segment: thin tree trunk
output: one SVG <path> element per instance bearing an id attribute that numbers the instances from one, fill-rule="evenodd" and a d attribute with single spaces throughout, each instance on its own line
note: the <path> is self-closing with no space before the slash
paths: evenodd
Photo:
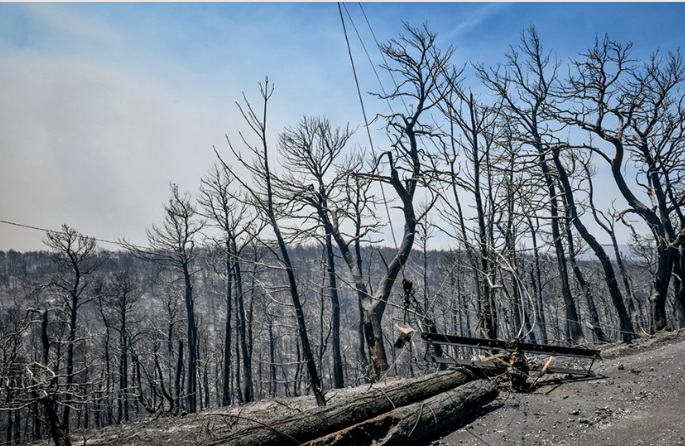
<path id="1" fill-rule="evenodd" d="M 275 362 L 276 360 L 276 355 L 275 351 L 276 347 L 276 340 L 274 336 L 273 327 L 273 322 L 270 320 L 268 324 L 269 338 L 269 396 L 273 398 L 276 396 L 277 390 L 277 371 Z"/>
<path id="2" fill-rule="evenodd" d="M 685 328 L 685 249 L 682 245 L 679 249 L 679 254 L 675 259 L 673 268 L 674 284 L 674 291 L 676 302 L 678 325 L 679 328 Z"/>
<path id="3" fill-rule="evenodd" d="M 240 367 L 236 367 L 235 373 L 236 385 L 235 389 L 238 400 L 241 404 L 245 402 L 243 394 L 242 375 L 242 366 Z M 235 357 L 238 364 L 242 364 L 242 357 L 240 345 L 240 336 L 237 336 L 235 344 Z M 241 321 L 237 321 L 237 327 L 239 330 L 240 322 Z"/>
<path id="4" fill-rule="evenodd" d="M 355 235 L 353 244 L 355 255 L 353 261 L 351 255 L 344 256 L 353 275 L 357 272 L 360 276 L 355 278 L 355 285 L 363 284 L 363 288 L 356 287 L 356 293 L 358 302 L 359 320 L 357 327 L 359 342 L 359 358 L 364 370 L 368 370 L 369 360 L 365 346 L 365 328 L 363 320 L 363 301 L 368 295 L 365 285 L 361 276 L 362 268 L 361 240 L 362 236 L 362 212 L 361 189 L 359 182 L 359 178 L 355 175 L 355 198 L 354 202 L 355 230 Z M 341 247 L 342 238 L 336 240 L 338 247 Z M 336 225 L 336 230 L 333 235 L 339 234 Z M 351 268 L 353 263 L 355 268 Z M 349 255 L 349 248 L 347 252 Z"/>
<path id="5" fill-rule="evenodd" d="M 123 407 L 123 418 L 125 421 L 129 421 L 130 414 L 129 413 L 128 388 L 129 385 L 128 380 L 128 357 L 129 359 L 128 350 L 127 324 L 125 314 L 122 319 L 122 323 L 120 337 L 120 377 L 119 384 L 118 407 L 118 417 L 120 422 L 122 415 L 122 405 Z"/>
<path id="6" fill-rule="evenodd" d="M 281 254 L 288 280 L 293 307 L 295 311 L 298 329 L 298 333 L 304 358 L 309 375 L 311 386 L 318 405 L 322 406 L 326 404 L 314 357 L 308 337 L 304 312 L 300 299 L 297 287 L 297 283 L 288 251 L 272 210 L 270 214 L 272 227 L 275 233 L 277 241 Z"/>
<path id="7" fill-rule="evenodd" d="M 102 305 L 99 306 L 100 312 L 102 318 L 103 324 L 105 327 L 104 352 L 105 362 L 105 390 L 106 400 L 105 417 L 108 413 L 107 425 L 112 424 L 112 410 L 113 401 L 109 398 L 112 393 L 112 373 L 111 366 L 110 343 L 111 335 L 109 323 L 103 310 Z M 119 413 L 117 423 L 121 423 L 121 414 Z M 118 409 L 120 413 L 121 408 L 119 403 Z"/>
<path id="8" fill-rule="evenodd" d="M 333 376 L 334 388 L 344 388 L 344 383 L 343 366 L 340 341 L 340 307 L 333 249 L 331 231 L 326 234 L 325 240 L 325 244 L 327 265 L 328 283 L 331 301 L 331 322 L 332 326 L 331 330 L 332 340 L 331 338 L 333 359 Z"/>
<path id="9" fill-rule="evenodd" d="M 539 249 L 537 243 L 537 231 L 533 225 L 531 218 L 528 218 L 533 248 L 533 269 L 530 274 L 535 294 L 535 299 L 534 303 L 536 307 L 536 321 L 538 324 L 543 343 L 548 343 L 549 339 L 547 331 L 547 325 L 545 316 L 544 303 L 542 293 L 542 282 Z"/>
<path id="10" fill-rule="evenodd" d="M 537 148 L 539 155 L 539 164 L 542 170 L 548 193 L 553 240 L 557 262 L 562 297 L 565 308 L 565 324 L 566 328 L 565 333 L 568 340 L 575 343 L 583 339 L 583 335 L 578 313 L 575 305 L 575 301 L 571 293 L 569 281 L 567 261 L 563 244 L 559 223 L 559 207 L 556 188 L 552 174 L 543 149 L 541 145 L 537 143 Z"/>
<path id="11" fill-rule="evenodd" d="M 178 354 L 174 385 L 176 402 L 175 404 L 176 410 L 180 410 L 182 398 L 181 397 L 182 387 L 183 361 L 184 353 L 183 342 L 179 340 L 178 345 Z M 160 380 L 164 378 L 160 376 Z"/>
<path id="12" fill-rule="evenodd" d="M 206 409 L 210 406 L 210 394 L 209 387 L 208 365 L 206 361 L 203 368 L 203 379 L 204 401 L 202 407 Z"/>
<path id="13" fill-rule="evenodd" d="M 187 394 L 188 410 L 191 414 L 197 411 L 197 381 L 198 351 L 197 330 L 195 321 L 194 304 L 193 287 L 188 265 L 184 263 L 183 269 L 185 286 L 185 297 L 188 325 L 188 359 L 187 374 L 188 378 L 187 385 Z"/>
<path id="14" fill-rule="evenodd" d="M 226 244 L 226 250 L 225 269 L 227 282 L 225 299 L 226 305 L 226 315 L 224 339 L 224 354 L 223 375 L 222 398 L 221 402 L 223 407 L 231 405 L 231 377 L 232 365 L 231 361 L 232 333 L 232 306 L 233 292 L 232 288 L 233 272 L 233 268 L 231 258 L 231 243 L 227 237 Z"/>
<path id="15" fill-rule="evenodd" d="M 73 371 L 74 369 L 74 345 L 76 341 L 76 330 L 78 302 L 78 295 L 76 291 L 80 282 L 80 278 L 77 274 L 74 290 L 71 295 L 70 301 L 69 314 L 70 318 L 69 323 L 69 332 L 67 342 L 66 376 L 65 389 L 65 399 L 70 402 L 64 405 L 62 427 L 67 434 L 69 431 L 71 408 L 71 400 L 73 396 L 71 392 L 74 379 Z"/>
<path id="16" fill-rule="evenodd" d="M 254 401 L 254 387 L 252 373 L 252 356 L 249 344 L 251 337 L 249 330 L 250 320 L 246 315 L 244 298 L 242 272 L 242 268 L 239 261 L 234 261 L 233 267 L 235 282 L 239 321 L 238 330 L 240 350 L 240 355 L 239 360 L 242 370 L 240 383 L 236 383 L 241 388 L 242 402 L 249 402 Z M 236 239 L 232 239 L 232 247 L 235 253 L 237 250 Z M 252 292 L 254 292 L 254 283 L 252 287 Z"/>
<path id="17" fill-rule="evenodd" d="M 588 312 L 590 317 L 590 322 L 593 331 L 596 336 L 598 341 L 602 343 L 610 342 L 610 340 L 604 332 L 600 324 L 599 317 L 591 290 L 586 281 L 583 274 L 576 261 L 573 244 L 573 237 L 568 226 L 567 229 L 567 234 L 569 246 L 569 260 L 577 282 L 581 291 L 585 297 L 588 308 Z"/>
<path id="18" fill-rule="evenodd" d="M 68 435 L 68 431 L 60 424 L 58 415 L 55 408 L 56 406 L 54 397 L 46 393 L 50 389 L 45 389 L 46 395 L 39 398 L 38 401 L 42 406 L 47 426 L 52 439 L 56 446 L 72 446 Z M 50 341 L 48 335 L 48 311 L 46 309 L 41 312 L 41 333 L 42 355 L 42 365 L 46 370 L 49 366 L 49 355 Z M 55 378 L 51 378 L 50 387 L 55 385 Z M 42 373 L 37 370 L 36 373 Z"/>
<path id="19" fill-rule="evenodd" d="M 14 438 L 15 444 L 21 444 L 21 410 L 17 408 L 14 412 Z M 25 431 L 25 433 L 28 428 L 28 425 L 27 425 Z M 27 422 L 28 424 L 28 416 L 27 418 Z"/>
<path id="20" fill-rule="evenodd" d="M 587 229 L 578 216 L 577 210 L 568 175 L 560 159 L 560 153 L 556 148 L 553 152 L 553 157 L 563 189 L 565 199 L 568 211 L 571 221 L 578 232 L 581 236 L 591 248 L 602 265 L 605 279 L 613 305 L 618 314 L 619 320 L 619 328 L 623 340 L 626 344 L 632 342 L 634 329 L 630 316 L 625 306 L 624 300 L 617 281 L 613 266 L 603 247 Z M 600 341 L 607 336 L 594 329 Z M 591 315 L 594 319 L 597 316 Z M 593 324 L 598 324 L 593 320 Z"/>
<path id="21" fill-rule="evenodd" d="M 633 325 L 634 336 L 637 337 L 637 331 L 635 331 L 635 324 L 640 324 L 640 315 L 636 309 L 634 303 L 636 299 L 633 292 L 632 288 L 623 258 L 618 246 L 614 231 L 610 231 L 613 249 L 616 260 L 626 293 L 627 297 L 626 301 L 626 305 L 630 320 Z"/>

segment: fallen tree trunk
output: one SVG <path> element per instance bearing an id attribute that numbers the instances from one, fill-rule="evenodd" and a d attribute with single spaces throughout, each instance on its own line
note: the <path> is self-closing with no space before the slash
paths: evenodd
<path id="1" fill-rule="evenodd" d="M 368 391 L 344 404 L 313 408 L 298 414 L 246 428 L 229 435 L 202 443 L 203 446 L 223 445 L 227 446 L 250 445 L 271 446 L 300 445 L 346 428 L 398 408 L 422 401 L 455 388 L 472 380 L 473 376 L 465 371 L 449 370 L 411 379 L 402 380 L 384 387 L 371 387 Z"/>
<path id="2" fill-rule="evenodd" d="M 419 444 L 426 444 L 438 434 L 474 413 L 497 397 L 498 391 L 494 384 L 485 380 L 479 380 L 440 394 L 426 400 L 402 407 L 321 438 L 309 442 L 304 446 L 340 446 L 344 445 L 367 446 L 385 446 Z"/>

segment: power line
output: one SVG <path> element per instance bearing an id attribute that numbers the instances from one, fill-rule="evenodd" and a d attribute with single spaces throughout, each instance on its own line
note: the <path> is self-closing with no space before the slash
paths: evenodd
<path id="1" fill-rule="evenodd" d="M 370 65 L 373 71 L 380 86 L 382 92 L 385 97 L 388 104 L 392 111 L 390 100 L 384 88 L 376 67 L 371 58 L 367 48 L 363 40 L 347 7 L 343 3 L 343 6 L 352 26 L 363 49 L 366 55 Z M 381 55 L 382 55 L 385 63 L 385 59 L 381 50 Z M 371 30 L 372 36 L 373 34 L 373 30 Z M 377 44 L 378 48 L 381 46 Z M 368 24 L 368 18 L 367 21 Z"/>
<path id="2" fill-rule="evenodd" d="M 47 234 L 49 233 L 66 234 L 63 230 L 57 230 L 49 229 L 31 225 L 14 222 L 0 219 L 0 223 L 21 228 L 33 230 L 43 232 Z M 84 236 L 98 242 L 117 245 L 124 248 L 130 246 L 142 249 L 147 249 L 142 247 L 126 243 L 126 244 L 119 241 L 113 241 L 111 240 L 98 238 L 90 236 Z"/>
<path id="3" fill-rule="evenodd" d="M 368 138 L 371 146 L 372 153 L 374 148 L 371 135 L 370 128 L 361 92 L 360 86 L 352 53 L 346 26 L 340 1 L 338 3 L 339 13 L 350 60 L 357 90 L 358 96 L 360 102 L 364 120 Z M 382 181 L 380 184 L 389 224 L 395 248 L 397 249 L 397 241 L 390 214 L 387 200 Z"/>
<path id="4" fill-rule="evenodd" d="M 381 44 L 379 42 L 367 16 L 364 10 L 362 3 L 358 3 L 360 9 L 363 15 L 370 32 L 379 51 L 385 65 L 387 66 L 388 64 L 387 60 L 383 51 Z M 372 66 L 382 90 L 385 96 L 387 96 L 379 76 L 372 62 L 365 45 L 364 45 L 362 41 L 362 45 L 367 54 L 368 59 Z M 392 71 L 389 71 L 388 73 L 396 89 L 400 87 L 396 81 Z M 403 96 L 400 96 L 400 99 L 406 110 L 408 112 L 409 110 Z M 388 102 L 392 113 L 394 113 L 390 105 L 390 101 L 388 97 Z M 350 20 L 354 27 L 354 22 L 350 15 Z M 361 43 L 361 37 L 359 37 L 360 41 Z M 359 33 L 356 34 L 359 36 Z M 348 14 L 349 17 L 349 11 Z"/>
<path id="5" fill-rule="evenodd" d="M 29 225 L 13 222 L 8 221 L 4 220 L 0 220 L 0 224 L 1 223 L 18 227 L 31 229 L 43 232 L 45 232 L 52 231 L 47 229 Z"/>
<path id="6" fill-rule="evenodd" d="M 371 135 L 369 127 L 369 122 L 367 116 L 363 99 L 352 53 L 346 26 L 342 11 L 341 3 L 338 1 L 338 8 L 347 47 L 357 91 L 367 132 L 367 134 L 372 151 L 373 149 L 373 144 Z"/>

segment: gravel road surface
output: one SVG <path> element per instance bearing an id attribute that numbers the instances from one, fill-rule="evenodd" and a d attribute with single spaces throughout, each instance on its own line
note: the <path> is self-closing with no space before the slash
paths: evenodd
<path id="1" fill-rule="evenodd" d="M 587 445 L 664 446 L 685 445 L 685 333 L 672 333 L 661 335 L 633 346 L 616 346 L 603 352 L 604 359 L 592 368 L 599 376 L 595 379 L 549 382 L 530 393 L 502 392 L 497 400 L 483 409 L 481 416 L 433 443 L 443 445 Z"/>

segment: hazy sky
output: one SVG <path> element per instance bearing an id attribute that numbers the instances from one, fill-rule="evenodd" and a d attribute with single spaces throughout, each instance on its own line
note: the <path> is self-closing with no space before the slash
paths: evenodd
<path id="1" fill-rule="evenodd" d="M 57 230 L 63 222 L 92 237 L 114 240 L 124 237 L 136 243 L 145 244 L 145 228 L 162 220 L 162 204 L 169 199 L 169 182 L 179 182 L 181 189 L 194 193 L 214 159 L 212 145 L 227 151 L 225 138 L 244 128 L 235 105 L 243 92 L 256 101 L 259 83 L 267 74 L 276 87 L 271 103 L 270 125 L 274 133 L 308 115 L 326 115 L 334 123 L 358 126 L 363 122 L 336 3 L 0 3 L 0 220 Z M 439 35 L 439 46 L 455 45 L 457 63 L 476 60 L 491 66 L 502 61 L 502 56 L 527 25 L 536 25 L 543 45 L 563 60 L 588 48 L 597 34 L 635 44 L 635 55 L 645 55 L 657 49 L 673 50 L 685 41 L 685 3 L 361 3 L 345 4 L 375 64 L 381 60 L 363 12 L 380 43 L 400 34 L 403 19 L 415 26 L 425 23 Z M 0 250 L 44 249 L 42 232 L 0 223 Z M 348 29 L 363 92 L 376 91 L 380 88 L 348 17 Z M 380 111 L 384 105 L 366 95 L 370 109 Z"/>

